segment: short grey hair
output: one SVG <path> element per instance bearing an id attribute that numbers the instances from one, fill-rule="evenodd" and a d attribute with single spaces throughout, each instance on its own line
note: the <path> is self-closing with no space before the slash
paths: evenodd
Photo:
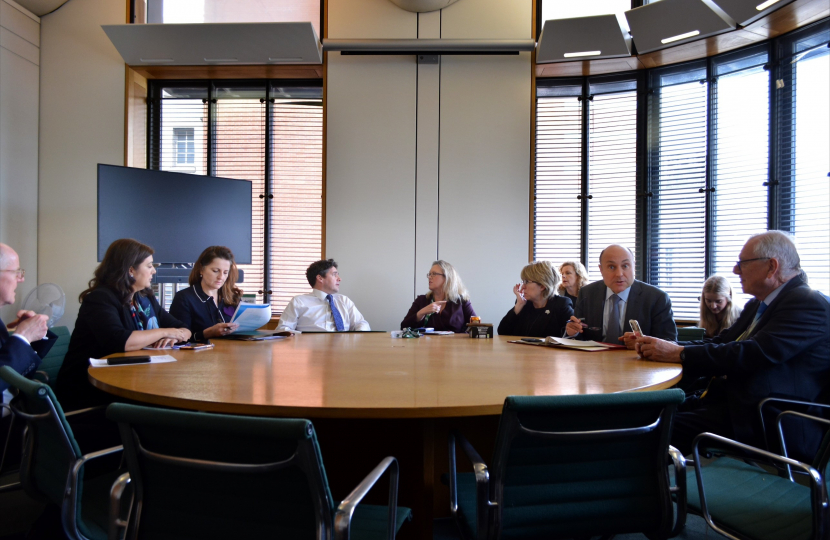
<path id="1" fill-rule="evenodd" d="M 790 234 L 784 231 L 776 230 L 771 230 L 766 232 L 757 234 L 751 236 L 750 240 L 756 240 L 753 253 L 754 257 L 763 258 L 777 259 L 779 263 L 778 275 L 783 279 L 790 279 L 801 272 L 800 259 L 794 239 Z"/>

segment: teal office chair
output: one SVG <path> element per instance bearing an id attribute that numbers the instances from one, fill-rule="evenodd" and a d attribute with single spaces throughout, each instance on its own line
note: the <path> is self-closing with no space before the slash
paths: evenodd
<path id="1" fill-rule="evenodd" d="M 350 495 L 336 506 L 333 502 L 313 425 L 309 420 L 236 416 L 161 409 L 117 403 L 109 406 L 107 416 L 119 425 L 134 494 L 126 538 L 161 540 L 178 538 L 221 539 L 234 538 L 383 539 L 392 540 L 404 522 L 410 518 L 410 509 L 397 507 L 398 465 L 394 457 L 386 457 Z M 390 471 L 389 499 L 386 507 L 358 505 L 386 470 Z"/>
<path id="2" fill-rule="evenodd" d="M 686 487 L 670 488 L 667 464 L 670 457 L 677 468 L 683 464 L 682 456 L 668 444 L 674 412 L 684 399 L 683 391 L 676 390 L 599 395 L 508 397 L 505 402 L 497 436 L 492 468 L 487 466 L 469 443 L 459 434 L 451 435 L 449 443 L 451 512 L 464 538 L 480 540 L 535 538 L 555 539 L 642 532 L 653 538 L 666 538 L 677 534 L 685 524 L 685 515 L 679 511 L 675 522 L 671 495 L 674 490 L 681 499 L 681 509 Z M 456 474 L 455 439 L 472 463 L 474 473 Z"/>
<path id="3" fill-rule="evenodd" d="M 817 423 L 825 427 L 830 426 L 830 421 L 793 410 L 784 410 L 776 417 L 776 428 L 782 455 L 759 449 L 710 433 L 702 433 L 694 441 L 694 468 L 687 469 L 688 501 L 689 510 L 702 516 L 715 531 L 733 540 L 825 540 L 830 534 L 830 506 L 828 502 L 827 470 L 830 459 L 830 432 L 826 433 L 812 464 L 807 464 L 787 457 L 783 425 L 784 420 L 793 418 Z M 719 452 L 735 452 L 740 457 L 722 456 L 704 465 L 700 461 L 701 450 L 715 448 Z M 760 403 L 759 411 L 769 402 L 786 403 L 824 408 L 830 408 L 826 405 L 771 398 Z M 793 481 L 793 471 L 802 472 L 807 480 L 806 485 Z M 767 470 L 749 460 L 771 465 Z"/>
<path id="4" fill-rule="evenodd" d="M 36 377 L 46 383 L 54 390 L 57 377 L 68 349 L 71 334 L 66 326 L 58 326 L 49 329 L 57 335 L 57 339 L 49 351 L 43 358 Z"/>
<path id="5" fill-rule="evenodd" d="M 10 405 L 16 417 L 27 423 L 20 474 L 20 481 L 25 492 L 33 498 L 58 505 L 61 509 L 62 528 L 71 540 L 106 540 L 110 535 L 110 498 L 111 488 L 116 479 L 124 471 L 108 470 L 94 475 L 87 472 L 93 461 L 122 451 L 120 446 L 83 455 L 66 418 L 86 411 L 77 411 L 65 414 L 48 385 L 25 378 L 7 366 L 0 368 L 0 377 L 18 392 Z"/>

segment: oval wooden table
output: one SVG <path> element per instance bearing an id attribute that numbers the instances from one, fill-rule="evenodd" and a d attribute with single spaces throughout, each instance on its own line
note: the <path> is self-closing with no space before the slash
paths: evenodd
<path id="1" fill-rule="evenodd" d="M 403 537 L 433 538 L 431 517 L 448 514 L 448 494 L 445 488 L 434 489 L 447 466 L 446 435 L 450 429 L 461 429 L 488 461 L 503 403 L 507 395 L 562 395 L 607 393 L 668 388 L 680 381 L 681 366 L 638 360 L 633 350 L 586 352 L 508 343 L 508 338 L 472 339 L 465 335 L 423 337 L 419 339 L 392 339 L 388 333 L 305 334 L 274 341 L 248 342 L 215 340 L 215 349 L 202 351 L 141 351 L 116 355 L 171 354 L 177 362 L 88 369 L 93 386 L 120 397 L 158 406 L 236 414 L 311 418 L 315 424 L 335 497 L 343 498 L 384 455 L 395 455 L 401 463 L 400 504 L 414 508 L 415 526 L 402 529 Z"/>

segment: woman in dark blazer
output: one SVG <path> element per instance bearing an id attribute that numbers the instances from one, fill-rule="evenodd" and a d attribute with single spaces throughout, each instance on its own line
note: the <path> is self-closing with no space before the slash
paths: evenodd
<path id="1" fill-rule="evenodd" d="M 563 336 L 567 322 L 573 314 L 573 306 L 571 300 L 556 293 L 560 280 L 558 270 L 549 261 L 538 261 L 525 266 L 521 273 L 522 282 L 514 286 L 513 291 L 516 297 L 516 304 L 504 317 L 498 327 L 498 334 L 535 337 Z"/>
<path id="2" fill-rule="evenodd" d="M 114 353 L 139 350 L 149 346 L 161 348 L 190 339 L 191 332 L 159 306 L 150 288 L 155 269 L 153 265 L 153 249 L 132 239 L 121 239 L 112 243 L 89 283 L 89 288 L 80 294 L 81 305 L 65 358 L 59 373 L 56 385 L 57 396 L 65 410 L 89 407 L 112 401 L 112 396 L 92 387 L 87 378 L 87 370 L 90 358 L 101 358 Z"/>
<path id="3" fill-rule="evenodd" d="M 439 260 L 434 262 L 428 274 L 429 291 L 424 295 L 418 296 L 413 303 L 407 315 L 401 323 L 401 329 L 408 328 L 430 327 L 438 331 L 452 331 L 458 333 L 465 333 L 470 317 L 476 315 L 460 277 L 452 265 L 445 261 Z"/>
<path id="4" fill-rule="evenodd" d="M 233 254 L 226 246 L 211 246 L 204 250 L 195 264 L 189 276 L 190 287 L 179 291 L 175 296 L 171 306 L 170 313 L 192 331 L 194 341 L 205 341 L 211 338 L 224 336 L 234 331 L 240 325 L 230 322 L 241 299 L 242 291 L 235 286 L 238 276 L 238 271 Z"/>

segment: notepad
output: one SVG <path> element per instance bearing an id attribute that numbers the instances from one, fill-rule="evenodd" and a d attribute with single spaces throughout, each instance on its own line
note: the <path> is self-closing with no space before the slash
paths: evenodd
<path id="1" fill-rule="evenodd" d="M 125 364 L 120 366 L 116 365 L 108 365 L 106 359 L 96 359 L 90 358 L 89 360 L 91 367 L 121 367 L 126 366 L 147 365 L 146 363 L 142 364 Z M 156 355 L 150 357 L 150 364 L 166 363 L 171 362 L 176 362 L 175 358 L 169 355 Z"/>

